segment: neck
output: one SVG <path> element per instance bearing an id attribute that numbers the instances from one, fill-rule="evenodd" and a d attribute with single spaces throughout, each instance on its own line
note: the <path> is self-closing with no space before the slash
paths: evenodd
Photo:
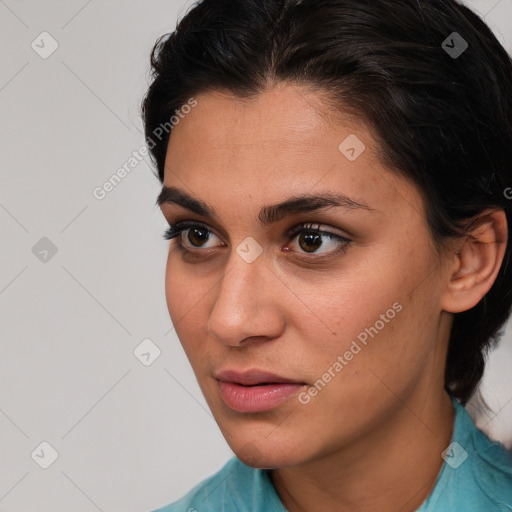
<path id="1" fill-rule="evenodd" d="M 413 397 L 407 403 L 401 402 L 400 406 L 382 422 L 371 436 L 367 435 L 327 456 L 299 466 L 273 470 L 270 475 L 275 488 L 288 512 L 327 510 L 358 512 L 373 510 L 399 510 L 403 512 L 414 512 L 430 494 L 435 484 L 443 462 L 441 454 L 450 442 L 453 430 L 454 414 L 452 403 L 447 393 L 443 390 L 425 399 L 425 394 Z"/>

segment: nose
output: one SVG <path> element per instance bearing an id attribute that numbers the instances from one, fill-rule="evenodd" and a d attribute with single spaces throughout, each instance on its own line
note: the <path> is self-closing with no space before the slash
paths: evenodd
<path id="1" fill-rule="evenodd" d="M 284 312 L 284 297 L 278 291 L 278 287 L 284 287 L 283 283 L 275 276 L 262 254 L 254 261 L 248 264 L 234 250 L 227 264 L 221 281 L 217 286 L 217 294 L 207 324 L 208 332 L 220 342 L 228 346 L 239 347 L 258 342 L 267 341 L 279 337 L 282 333 L 285 325 Z"/>

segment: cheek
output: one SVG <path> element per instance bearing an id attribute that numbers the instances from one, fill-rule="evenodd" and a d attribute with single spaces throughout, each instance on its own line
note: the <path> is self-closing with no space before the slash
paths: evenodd
<path id="1" fill-rule="evenodd" d="M 169 254 L 167 264 L 165 278 L 165 292 L 167 305 L 170 316 L 174 326 L 176 327 L 180 318 L 181 318 L 186 310 L 186 306 L 187 294 L 185 293 L 186 287 L 184 276 L 184 274 L 176 271 L 176 267 L 172 260 L 174 257 Z"/>
<path id="2" fill-rule="evenodd" d="M 326 367 L 323 359 L 322 371 L 326 372 L 341 355 L 343 359 L 342 369 L 329 392 L 325 394 L 326 400 L 335 402 L 347 400 L 351 403 L 353 397 L 378 397 L 391 400 L 395 393 L 399 396 L 405 396 L 423 377 L 427 367 L 431 369 L 426 372 L 432 376 L 443 369 L 432 366 L 440 359 L 433 353 L 443 348 L 438 340 L 437 325 L 438 313 L 431 304 L 427 306 L 424 300 L 431 290 L 427 287 L 408 295 L 406 291 L 388 296 L 383 301 L 369 302 L 363 306 L 364 315 L 354 310 L 354 322 L 349 322 L 350 330 L 346 337 L 342 334 L 338 340 L 338 346 L 331 354 L 331 361 Z"/>
<path id="3" fill-rule="evenodd" d="M 206 326 L 206 312 L 209 287 L 205 285 L 204 280 L 194 280 L 194 276 L 185 271 L 176 261 L 177 255 L 170 255 L 167 264 L 165 280 L 165 293 L 168 310 L 172 323 L 180 341 L 188 355 L 192 353 L 193 343 L 199 344 L 205 338 Z"/>
<path id="4" fill-rule="evenodd" d="M 315 373 L 322 374 L 330 368 L 338 357 L 347 353 L 348 364 L 346 374 L 375 367 L 391 372 L 396 368 L 397 359 L 414 361 L 414 368 L 428 350 L 428 346 L 435 338 L 435 315 L 439 313 L 435 309 L 436 291 L 430 279 L 425 279 L 426 269 L 431 269 L 432 261 L 425 251 L 425 258 L 402 251 L 386 250 L 364 258 L 358 258 L 357 269 L 332 279 L 320 280 L 302 289 L 302 297 L 307 297 L 306 308 L 300 308 L 303 314 L 295 313 L 295 324 L 299 325 L 303 335 L 299 337 L 302 353 L 307 354 Z"/>
<path id="5" fill-rule="evenodd" d="M 394 304 L 402 301 L 406 287 L 406 279 L 401 275 L 389 269 L 376 270 L 376 265 L 368 265 L 367 269 L 361 266 L 358 270 L 322 282 L 318 281 L 302 291 L 302 296 L 306 298 L 306 315 L 296 314 L 304 330 L 312 330 L 322 328 L 320 332 L 325 338 L 325 347 L 331 346 L 336 349 L 343 348 L 342 345 L 356 336 L 380 320 L 380 315 L 387 315 L 392 320 L 395 316 L 397 306 L 393 309 Z"/>

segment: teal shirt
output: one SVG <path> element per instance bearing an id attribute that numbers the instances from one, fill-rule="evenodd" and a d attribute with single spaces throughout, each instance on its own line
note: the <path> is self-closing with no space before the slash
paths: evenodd
<path id="1" fill-rule="evenodd" d="M 455 420 L 451 443 L 443 454 L 444 462 L 433 491 L 416 512 L 512 512 L 512 459 L 500 443 L 493 442 L 477 428 L 465 408 L 452 398 L 455 412 Z M 269 477 L 268 471 L 249 467 L 233 456 L 221 470 L 194 487 L 188 494 L 178 501 L 152 512 L 287 512 L 280 500 Z"/>

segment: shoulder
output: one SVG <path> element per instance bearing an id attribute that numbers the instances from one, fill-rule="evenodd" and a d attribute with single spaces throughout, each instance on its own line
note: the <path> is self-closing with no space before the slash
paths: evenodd
<path id="1" fill-rule="evenodd" d="M 246 465 L 234 456 L 215 474 L 199 483 L 178 501 L 152 512 L 280 512 L 284 511 L 271 482 L 265 470 L 256 469 Z"/>
<path id="2" fill-rule="evenodd" d="M 454 406 L 456 415 L 453 435 L 450 446 L 443 453 L 444 463 L 437 483 L 431 496 L 420 510 L 437 510 L 477 512 L 484 510 L 492 510 L 496 512 L 512 512 L 512 459 L 501 443 L 494 442 L 484 433 L 478 429 L 467 411 L 462 405 L 454 400 Z"/>
<path id="3" fill-rule="evenodd" d="M 486 496 L 489 501 L 496 505 L 496 510 L 512 511 L 512 455 L 507 452 L 502 444 L 491 440 L 473 424 L 474 428 L 470 446 L 472 453 L 470 464 L 476 485 L 481 493 Z"/>

